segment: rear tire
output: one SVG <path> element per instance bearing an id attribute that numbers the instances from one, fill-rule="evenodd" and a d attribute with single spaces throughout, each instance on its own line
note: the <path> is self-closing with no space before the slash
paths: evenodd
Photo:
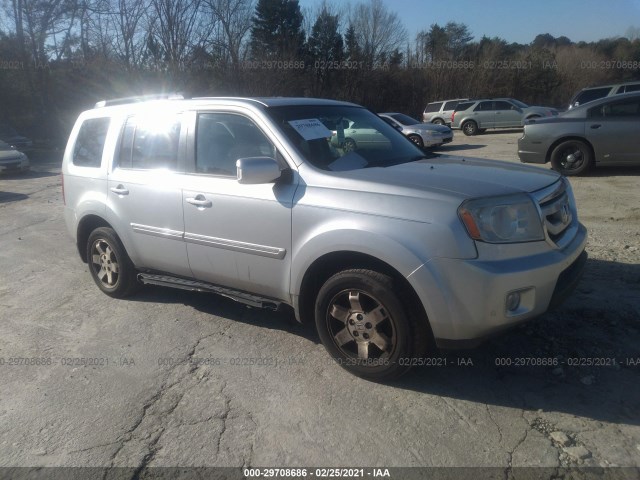
<path id="1" fill-rule="evenodd" d="M 593 155 L 590 147 L 584 142 L 580 140 L 568 140 L 561 143 L 552 151 L 551 158 L 551 164 L 553 169 L 566 176 L 576 176 L 586 173 L 593 166 Z"/>
<path id="2" fill-rule="evenodd" d="M 468 136 L 473 136 L 477 134 L 478 132 L 478 126 L 476 122 L 472 120 L 468 120 L 462 124 L 462 129 L 464 134 Z"/>
<path id="3" fill-rule="evenodd" d="M 444 121 L 441 119 L 438 118 L 434 120 L 433 119 L 432 123 L 438 125 L 444 125 Z"/>
<path id="4" fill-rule="evenodd" d="M 427 349 L 430 344 L 426 320 L 415 313 L 415 309 L 409 308 L 410 302 L 396 296 L 393 278 L 375 271 L 363 269 L 350 269 L 338 273 L 329 278 L 321 288 L 316 299 L 315 316 L 317 331 L 324 346 L 336 363 L 357 376 L 376 381 L 388 381 L 396 378 L 409 371 L 413 358 L 419 358 Z"/>
<path id="5" fill-rule="evenodd" d="M 94 230 L 89 236 L 87 243 L 87 261 L 92 278 L 100 289 L 106 294 L 115 298 L 123 298 L 130 295 L 136 291 L 140 285 L 137 281 L 137 272 L 118 236 L 112 228 L 101 227 Z"/>

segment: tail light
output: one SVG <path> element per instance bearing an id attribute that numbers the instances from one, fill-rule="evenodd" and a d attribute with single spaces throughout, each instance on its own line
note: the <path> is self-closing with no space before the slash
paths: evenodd
<path id="1" fill-rule="evenodd" d="M 63 204 L 66 205 L 65 191 L 64 186 L 64 175 L 65 174 L 61 173 L 61 178 L 62 190 Z"/>
<path id="2" fill-rule="evenodd" d="M 455 111 L 454 111 L 451 116 L 451 123 L 453 124 L 455 116 Z"/>

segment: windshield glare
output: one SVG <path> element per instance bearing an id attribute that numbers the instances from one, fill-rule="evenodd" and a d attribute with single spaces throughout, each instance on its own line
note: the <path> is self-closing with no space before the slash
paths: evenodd
<path id="1" fill-rule="evenodd" d="M 375 167 L 385 167 L 415 161 L 425 156 L 424 152 L 417 147 L 403 135 L 376 115 L 361 107 L 341 106 L 288 106 L 267 108 L 268 113 L 306 161 L 320 169 L 330 171 L 341 171 Z"/>

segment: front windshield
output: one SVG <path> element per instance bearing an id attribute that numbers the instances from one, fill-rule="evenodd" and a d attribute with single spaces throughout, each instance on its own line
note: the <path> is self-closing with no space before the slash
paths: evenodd
<path id="1" fill-rule="evenodd" d="M 399 114 L 394 114 L 390 115 L 391 117 L 403 125 L 407 126 L 419 124 L 422 123 L 417 120 L 407 115 L 397 113 Z"/>
<path id="2" fill-rule="evenodd" d="M 528 108 L 528 105 L 520 101 L 516 100 L 512 100 L 512 103 L 519 107 L 520 108 Z"/>
<path id="3" fill-rule="evenodd" d="M 408 139 L 380 118 L 364 108 L 338 105 L 326 106 L 289 106 L 268 108 L 267 112 L 307 162 L 320 169 L 331 171 L 341 171 L 375 167 L 386 167 L 421 159 L 426 155 Z"/>

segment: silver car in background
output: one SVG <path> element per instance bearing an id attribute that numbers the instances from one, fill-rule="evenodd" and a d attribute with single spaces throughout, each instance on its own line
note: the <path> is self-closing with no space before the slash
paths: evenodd
<path id="1" fill-rule="evenodd" d="M 554 171 L 494 161 L 427 155 L 372 112 L 351 103 L 305 98 L 202 98 L 189 100 L 102 103 L 80 115 L 70 135 L 62 162 L 64 213 L 67 227 L 98 289 L 116 299 L 135 293 L 140 283 L 216 293 L 255 307 L 274 308 L 290 306 L 297 320 L 314 324 L 323 345 L 339 365 L 359 376 L 376 380 L 393 379 L 433 353 L 433 345 L 448 347 L 476 344 L 488 335 L 536 317 L 559 303 L 576 286 L 586 260 L 587 231 L 579 221 L 570 183 Z M 344 148 L 347 131 L 355 125 L 380 137 L 362 147 Z"/>
<path id="2" fill-rule="evenodd" d="M 436 101 L 428 103 L 423 113 L 423 122 L 428 123 L 432 123 L 442 125 L 451 125 L 451 116 L 459 102 L 470 100 L 467 98 L 461 98 L 459 99 Z"/>
<path id="3" fill-rule="evenodd" d="M 29 159 L 25 153 L 19 151 L 12 146 L 5 142 L 0 141 L 0 173 L 24 173 L 30 171 L 30 164 Z"/>
<path id="4" fill-rule="evenodd" d="M 453 141 L 453 132 L 448 126 L 428 123 L 423 123 L 407 115 L 400 113 L 382 113 L 378 115 L 388 123 L 406 136 L 419 147 L 436 147 Z"/>
<path id="5" fill-rule="evenodd" d="M 558 114 L 556 109 L 545 107 L 530 106 L 518 100 L 507 98 L 499 98 L 495 99 L 484 99 L 459 103 L 451 117 L 451 129 L 462 129 L 465 135 L 472 136 L 490 129 L 507 128 L 522 128 L 526 120 L 541 117 L 550 117 Z"/>
<path id="6" fill-rule="evenodd" d="M 550 162 L 554 169 L 565 175 L 577 175 L 585 173 L 593 166 L 623 166 L 640 165 L 640 93 L 630 93 L 606 97 L 572 109 L 554 118 L 538 119 L 532 120 L 525 125 L 523 135 L 518 141 L 518 154 L 521 162 L 542 164 Z"/>

